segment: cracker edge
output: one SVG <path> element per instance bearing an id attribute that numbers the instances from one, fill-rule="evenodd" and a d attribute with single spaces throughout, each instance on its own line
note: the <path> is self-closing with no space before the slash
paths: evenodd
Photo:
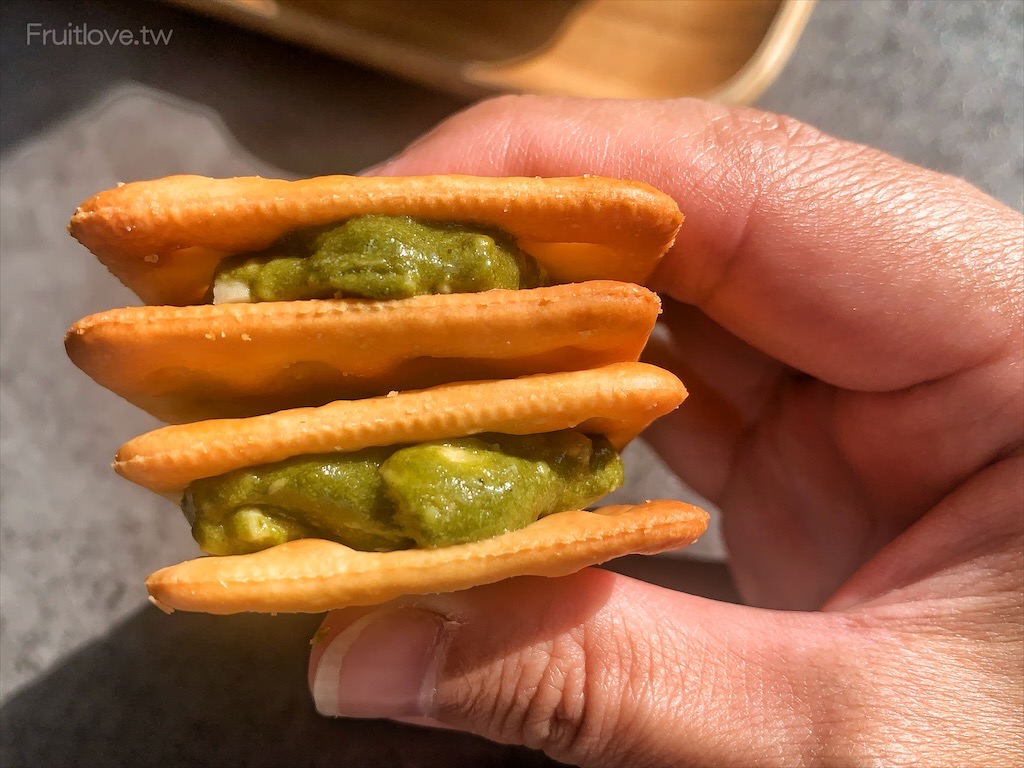
<path id="1" fill-rule="evenodd" d="M 343 545 L 322 540 L 299 540 L 250 555 L 198 558 L 154 572 L 145 583 L 152 599 L 171 609 L 218 614 L 249 612 L 270 613 L 316 613 L 342 607 L 376 605 L 401 596 L 453 592 L 518 576 L 563 576 L 633 552 L 649 554 L 692 544 L 707 530 L 708 512 L 684 502 L 663 500 L 628 506 L 613 506 L 592 512 L 574 511 L 552 514 L 524 528 L 478 542 L 430 550 L 404 550 L 382 553 L 357 552 Z M 318 563 L 320 570 L 310 569 L 309 563 L 320 560 L 334 565 L 333 571 Z M 395 576 L 390 581 L 380 577 L 390 569 Z"/>

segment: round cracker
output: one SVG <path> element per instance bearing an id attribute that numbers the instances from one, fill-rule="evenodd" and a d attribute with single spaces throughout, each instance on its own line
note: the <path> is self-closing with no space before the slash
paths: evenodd
<path id="1" fill-rule="evenodd" d="M 638 359 L 661 309 L 657 295 L 631 283 L 594 281 L 535 289 L 419 297 L 387 302 L 348 300 L 280 302 L 169 307 L 129 307 L 96 314 L 80 320 L 68 331 L 65 343 L 69 357 L 94 380 L 157 417 L 170 422 L 257 415 L 290 408 L 321 405 L 335 400 L 363 398 L 457 381 L 512 378 L 533 373 L 577 370 Z"/>
<path id="2" fill-rule="evenodd" d="M 293 541 L 250 555 L 204 557 L 157 571 L 146 582 L 151 597 L 165 608 L 221 614 L 244 612 L 319 612 L 349 606 L 378 604 L 405 595 L 450 592 L 522 575 L 559 576 L 630 553 L 653 553 L 691 544 L 706 530 L 708 513 L 679 501 L 654 501 L 639 505 L 608 507 L 595 512 L 575 511 L 555 513 L 519 530 L 473 543 L 434 549 L 415 549 L 382 553 L 357 551 L 333 542 L 311 539 Z"/>
<path id="3" fill-rule="evenodd" d="M 244 419 L 221 419 L 165 427 L 130 440 L 119 449 L 113 468 L 128 479 L 162 494 L 180 492 L 196 479 L 220 475 L 228 471 L 280 461 L 298 455 L 353 451 L 372 446 L 410 444 L 482 433 L 532 434 L 575 428 L 589 434 L 604 434 L 619 449 L 655 419 L 676 408 L 687 395 L 682 383 L 668 371 L 643 363 L 621 363 L 583 371 L 535 375 L 509 380 L 452 384 L 357 401 L 339 401 L 321 407 L 295 409 Z"/>
<path id="4" fill-rule="evenodd" d="M 261 250 L 295 228 L 331 224 L 363 213 L 406 215 L 428 220 L 468 222 L 498 227 L 514 236 L 522 248 L 536 257 L 557 282 L 609 279 L 642 283 L 673 242 L 683 217 L 673 199 L 644 183 L 595 177 L 555 178 L 497 178 L 464 176 L 372 177 L 329 176 L 291 182 L 253 177 L 218 179 L 196 176 L 175 176 L 162 179 L 128 184 L 98 194 L 81 205 L 70 220 L 69 231 L 147 304 L 202 304 L 218 262 L 226 256 Z"/>

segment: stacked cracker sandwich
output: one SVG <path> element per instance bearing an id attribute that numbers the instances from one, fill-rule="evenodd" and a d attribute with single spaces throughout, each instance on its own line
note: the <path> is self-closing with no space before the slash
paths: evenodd
<path id="1" fill-rule="evenodd" d="M 114 467 L 122 476 L 179 502 L 206 557 L 162 569 L 146 581 L 152 598 L 167 608 L 211 612 L 308 612 L 379 603 L 401 595 L 452 591 L 519 575 L 562 575 L 627 553 L 661 551 L 691 543 L 706 529 L 706 513 L 680 501 L 584 509 L 622 482 L 621 449 L 652 421 L 681 404 L 686 390 L 671 373 L 637 361 L 661 309 L 657 296 L 640 286 L 672 244 L 683 217 L 672 199 L 641 183 L 591 177 L 555 179 L 445 176 L 404 178 L 324 177 L 299 181 L 181 176 L 120 186 L 85 201 L 71 219 L 70 232 L 147 304 L 84 317 L 67 332 L 69 357 L 96 381 L 172 425 L 130 440 L 118 450 Z"/>

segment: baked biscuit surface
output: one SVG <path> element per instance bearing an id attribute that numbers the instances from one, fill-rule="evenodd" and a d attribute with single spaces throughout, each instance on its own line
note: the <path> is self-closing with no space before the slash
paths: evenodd
<path id="1" fill-rule="evenodd" d="M 464 176 L 376 177 L 327 176 L 293 182 L 254 177 L 219 179 L 196 176 L 179 176 L 132 183 L 98 194 L 81 205 L 70 220 L 69 231 L 147 304 L 203 304 L 218 263 L 227 256 L 261 250 L 294 229 L 335 223 L 357 215 L 372 213 L 495 226 L 511 234 L 525 251 L 536 258 L 558 283 L 602 278 L 642 283 L 674 240 L 683 217 L 673 199 L 644 183 L 594 177 L 554 178 L 497 178 Z"/>
<path id="2" fill-rule="evenodd" d="M 429 296 L 386 302 L 345 299 L 170 307 L 131 307 L 99 313 L 80 320 L 67 333 L 65 344 L 70 359 L 97 382 L 163 420 L 174 423 L 213 418 L 252 416 L 290 408 L 321 405 L 339 399 L 356 399 L 464 380 L 512 378 L 527 374 L 584 369 L 638 359 L 661 308 L 656 295 L 639 286 L 610 280 L 525 290 L 495 290 L 478 293 Z"/>
<path id="3" fill-rule="evenodd" d="M 165 427 L 132 439 L 119 448 L 113 468 L 127 479 L 162 494 L 180 493 L 192 480 L 215 476 L 237 469 L 276 462 L 298 455 L 352 451 L 368 447 L 409 444 L 490 432 L 513 434 L 535 434 L 575 428 L 586 434 L 604 434 L 619 450 L 655 419 L 676 408 L 687 395 L 682 383 L 671 373 L 644 363 L 621 363 L 584 371 L 535 375 L 500 381 L 459 383 L 364 400 L 335 402 L 318 408 L 303 408 L 243 419 L 220 419 Z"/>
<path id="4" fill-rule="evenodd" d="M 333 542 L 311 539 L 294 541 L 251 555 L 201 558 L 160 570 L 149 577 L 147 587 L 152 598 L 163 608 L 223 614 L 243 612 L 318 612 L 355 605 L 375 605 L 401 596 L 454 591 L 522 575 L 556 577 L 633 552 L 650 554 L 693 543 L 706 530 L 708 513 L 682 502 L 656 501 L 634 506 L 607 507 L 594 512 L 571 511 L 552 514 L 520 530 L 474 543 L 429 550 L 417 549 L 382 553 L 357 551 Z"/>
<path id="5" fill-rule="evenodd" d="M 313 454 L 333 454 L 486 434 L 529 435 L 575 429 L 588 436 L 603 435 L 619 450 L 655 419 L 674 409 L 687 396 L 682 383 L 668 371 L 636 362 L 661 308 L 657 297 L 641 286 L 673 243 L 683 217 L 672 198 L 642 183 L 601 178 L 363 177 L 333 176 L 296 181 L 179 176 L 121 186 L 90 198 L 74 213 L 69 230 L 149 306 L 102 312 L 73 325 L 65 340 L 70 357 L 97 381 L 163 419 L 192 422 L 160 429 L 126 442 L 118 452 L 113 468 L 131 481 L 177 500 L 194 481 Z M 146 582 L 152 598 L 161 607 L 211 612 L 315 612 L 352 605 L 373 605 L 404 595 L 452 591 L 522 575 L 557 576 L 628 553 L 653 553 L 691 543 L 706 529 L 707 513 L 679 501 L 655 501 L 637 505 L 553 512 L 519 529 L 466 544 L 368 553 L 322 539 L 300 538 L 252 554 L 205 557 L 160 570 Z M 546 287 L 377 301 L 350 299 L 271 300 L 254 304 L 208 304 L 215 274 L 224 258 L 262 251 L 285 236 L 306 237 L 305 227 L 329 227 L 368 213 L 502 230 L 557 283 Z M 237 301 L 251 297 L 221 294 L 217 300 Z M 589 503 L 581 497 L 553 509 Z M 221 272 L 217 289 L 233 282 Z"/>
<path id="6" fill-rule="evenodd" d="M 357 450 L 372 445 L 398 445 L 482 433 L 534 434 L 576 427 L 585 434 L 604 434 L 620 448 L 655 418 L 675 408 L 686 395 L 681 383 L 669 373 L 642 363 L 621 363 L 594 370 L 523 377 L 515 380 L 456 384 L 361 401 L 338 402 L 317 409 L 299 409 L 247 419 L 210 421 L 164 428 L 132 440 L 120 449 L 114 468 L 126 477 L 156 491 L 176 495 L 193 480 L 298 455 Z M 157 571 L 146 583 L 152 597 L 161 607 L 214 613 L 259 612 L 316 612 L 345 606 L 378 604 L 402 595 L 453 591 L 521 575 L 559 576 L 625 554 L 658 552 L 692 543 L 707 527 L 707 513 L 678 501 L 656 501 L 638 505 L 556 512 L 520 529 L 467 544 L 386 552 L 362 552 L 322 539 L 299 539 L 253 554 L 201 558 Z"/>

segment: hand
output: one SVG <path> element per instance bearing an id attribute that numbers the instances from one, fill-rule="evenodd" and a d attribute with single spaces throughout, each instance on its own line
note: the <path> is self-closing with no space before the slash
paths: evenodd
<path id="1" fill-rule="evenodd" d="M 630 102 L 508 97 L 483 103 L 451 118 L 374 173 L 565 176 L 588 173 L 647 181 L 675 197 L 688 220 L 651 284 L 663 294 L 669 339 L 652 350 L 652 361 L 676 371 L 691 391 L 690 400 L 646 435 L 679 476 L 720 507 L 734 578 L 750 607 L 723 604 L 665 590 L 597 569 L 554 580 L 520 578 L 451 595 L 410 598 L 380 608 L 339 611 L 328 616 L 309 666 L 322 713 L 356 716 L 417 717 L 500 741 L 539 747 L 558 760 L 587 765 L 922 764 L 1018 764 L 1024 757 L 1024 457 L 1022 217 L 965 183 L 835 139 L 785 117 L 691 101 Z"/>

